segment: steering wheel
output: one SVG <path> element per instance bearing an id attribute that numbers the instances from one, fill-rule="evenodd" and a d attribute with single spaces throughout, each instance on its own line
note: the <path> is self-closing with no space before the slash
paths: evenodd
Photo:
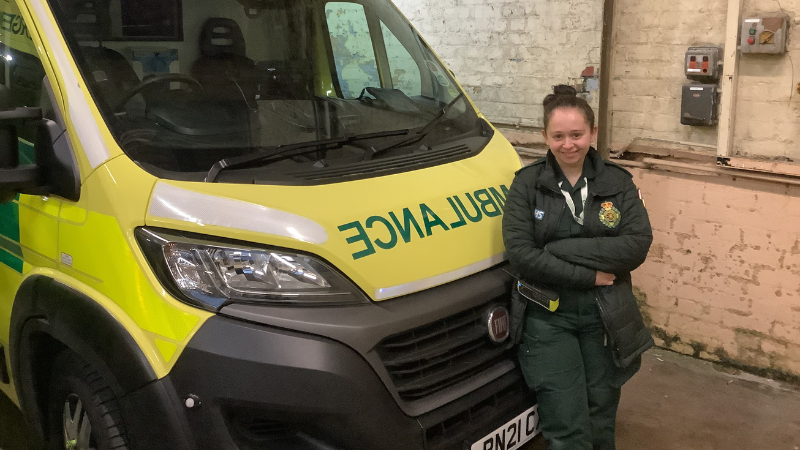
<path id="1" fill-rule="evenodd" d="M 199 81 L 189 76 L 176 73 L 171 73 L 169 74 L 158 74 L 149 76 L 127 91 L 123 95 L 117 103 L 113 107 L 113 112 L 120 112 L 128 101 L 134 96 L 151 86 L 157 84 L 176 82 L 195 86 L 201 91 L 203 88 Z"/>

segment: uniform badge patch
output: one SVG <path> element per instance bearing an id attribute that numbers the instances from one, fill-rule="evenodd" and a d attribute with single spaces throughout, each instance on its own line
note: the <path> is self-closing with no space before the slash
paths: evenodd
<path id="1" fill-rule="evenodd" d="M 535 219 L 540 221 L 543 220 L 545 213 L 544 211 L 539 209 L 535 209 L 534 214 Z"/>
<path id="2" fill-rule="evenodd" d="M 614 206 L 612 202 L 605 202 L 601 204 L 601 210 L 599 215 L 601 223 L 607 227 L 613 229 L 617 227 L 620 223 L 621 215 L 620 211 Z"/>

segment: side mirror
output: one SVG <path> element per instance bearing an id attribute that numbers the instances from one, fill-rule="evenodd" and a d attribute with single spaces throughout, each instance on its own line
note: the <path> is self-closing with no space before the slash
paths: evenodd
<path id="1" fill-rule="evenodd" d="M 19 153 L 18 128 L 32 121 L 42 121 L 42 113 L 41 108 L 17 108 L 9 110 L 0 111 L 0 203 L 6 203 L 12 200 L 19 193 L 41 194 L 41 169 L 36 164 L 19 165 Z"/>

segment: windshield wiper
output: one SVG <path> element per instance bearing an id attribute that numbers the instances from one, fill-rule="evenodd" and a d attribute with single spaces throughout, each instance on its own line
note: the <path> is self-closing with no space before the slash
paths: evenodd
<path id="1" fill-rule="evenodd" d="M 262 165 L 266 165 L 276 161 L 319 151 L 333 149 L 355 141 L 408 134 L 411 130 L 405 129 L 387 131 L 349 136 L 290 144 L 271 147 L 266 147 L 264 151 L 253 154 L 248 154 L 220 160 L 213 165 L 206 176 L 205 182 L 214 183 L 221 172 L 227 169 L 245 166 L 258 162 Z"/>
<path id="2" fill-rule="evenodd" d="M 403 147 L 419 141 L 425 138 L 441 121 L 452 107 L 465 95 L 461 92 L 450 102 L 441 109 L 433 119 L 413 135 L 407 139 L 403 139 L 397 142 L 391 144 L 383 148 L 375 150 L 370 156 L 373 157 L 378 154 L 386 152 L 393 149 Z"/>

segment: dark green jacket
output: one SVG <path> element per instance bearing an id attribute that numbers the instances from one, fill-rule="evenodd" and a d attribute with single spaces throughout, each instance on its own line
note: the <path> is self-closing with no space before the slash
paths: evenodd
<path id="1" fill-rule="evenodd" d="M 586 155 L 595 170 L 594 177 L 588 180 L 589 192 L 585 206 L 583 233 L 585 237 L 554 240 L 561 214 L 570 214 L 558 184 L 557 164 L 551 152 L 546 157 L 518 171 L 508 194 L 503 217 L 503 236 L 508 258 L 515 273 L 528 282 L 552 287 L 593 290 L 599 306 L 617 365 L 625 367 L 654 343 L 644 323 L 632 290 L 630 272 L 643 263 L 652 242 L 652 232 L 647 213 L 630 173 L 612 162 L 603 160 L 593 148 Z M 595 287 L 596 271 L 612 273 L 617 277 L 613 286 Z M 520 336 L 522 320 L 519 304 L 512 306 L 512 337 Z"/>

